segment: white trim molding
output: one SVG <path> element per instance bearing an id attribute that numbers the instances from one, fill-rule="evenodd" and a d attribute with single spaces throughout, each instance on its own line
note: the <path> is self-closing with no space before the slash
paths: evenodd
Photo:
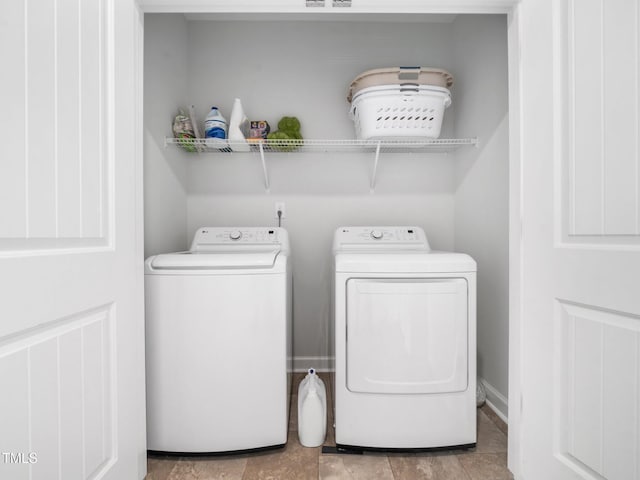
<path id="1" fill-rule="evenodd" d="M 187 2 L 179 0 L 137 0 L 138 4 L 145 13 L 169 13 L 173 12 L 182 13 L 238 13 L 253 14 L 304 13 L 308 15 L 317 15 L 326 12 L 345 12 L 349 15 L 356 13 L 377 13 L 392 14 L 403 13 L 418 14 L 422 13 L 437 14 L 496 14 L 507 13 L 521 0 L 449 0 L 445 2 L 441 0 L 399 0 L 384 3 L 368 1 L 360 1 L 358 5 L 347 8 L 341 7 L 333 8 L 332 3 L 327 1 L 324 7 L 316 7 L 308 8 L 303 0 L 272 0 L 268 1 L 260 0 L 191 0 Z"/>
<path id="2" fill-rule="evenodd" d="M 503 395 L 492 385 L 483 378 L 479 377 L 478 380 L 484 387 L 486 392 L 486 404 L 499 416 L 504 422 L 508 424 L 508 398 Z"/>

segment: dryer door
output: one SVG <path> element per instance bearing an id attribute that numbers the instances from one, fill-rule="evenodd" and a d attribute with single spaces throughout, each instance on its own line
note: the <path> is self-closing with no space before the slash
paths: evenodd
<path id="1" fill-rule="evenodd" d="M 402 394 L 418 394 L 466 391 L 468 383 L 468 286 L 465 278 L 376 279 L 352 278 L 347 281 L 347 310 L 346 314 L 347 332 L 347 387 L 351 392 Z"/>

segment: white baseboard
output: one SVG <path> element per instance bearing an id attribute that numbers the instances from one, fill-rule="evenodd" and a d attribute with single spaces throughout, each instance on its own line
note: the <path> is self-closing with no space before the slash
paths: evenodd
<path id="1" fill-rule="evenodd" d="M 479 378 L 479 380 L 485 388 L 486 394 L 486 404 L 508 425 L 508 399 L 503 395 L 494 387 L 483 378 Z"/>
<path id="2" fill-rule="evenodd" d="M 334 371 L 335 357 L 323 356 L 296 356 L 293 360 L 293 368 L 294 372 L 307 372 L 309 368 L 313 368 L 317 371 L 324 372 Z"/>

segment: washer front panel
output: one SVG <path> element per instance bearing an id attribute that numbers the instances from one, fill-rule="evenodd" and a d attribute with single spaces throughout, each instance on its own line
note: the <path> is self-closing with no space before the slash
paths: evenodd
<path id="1" fill-rule="evenodd" d="M 461 392 L 468 388 L 468 289 L 467 280 L 463 278 L 350 278 L 347 282 L 346 327 L 347 339 L 346 346 L 347 388 L 350 392 L 392 394 L 423 394 Z"/>

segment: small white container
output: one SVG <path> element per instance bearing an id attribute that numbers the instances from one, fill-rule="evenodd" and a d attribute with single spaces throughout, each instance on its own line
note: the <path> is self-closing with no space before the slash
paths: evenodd
<path id="1" fill-rule="evenodd" d="M 316 447 L 321 446 L 324 442 L 326 434 L 326 420 L 327 416 L 326 405 L 326 391 L 324 383 L 316 374 L 314 369 L 309 369 L 308 373 L 301 382 L 298 391 L 298 435 L 301 444 L 306 447 Z"/>

